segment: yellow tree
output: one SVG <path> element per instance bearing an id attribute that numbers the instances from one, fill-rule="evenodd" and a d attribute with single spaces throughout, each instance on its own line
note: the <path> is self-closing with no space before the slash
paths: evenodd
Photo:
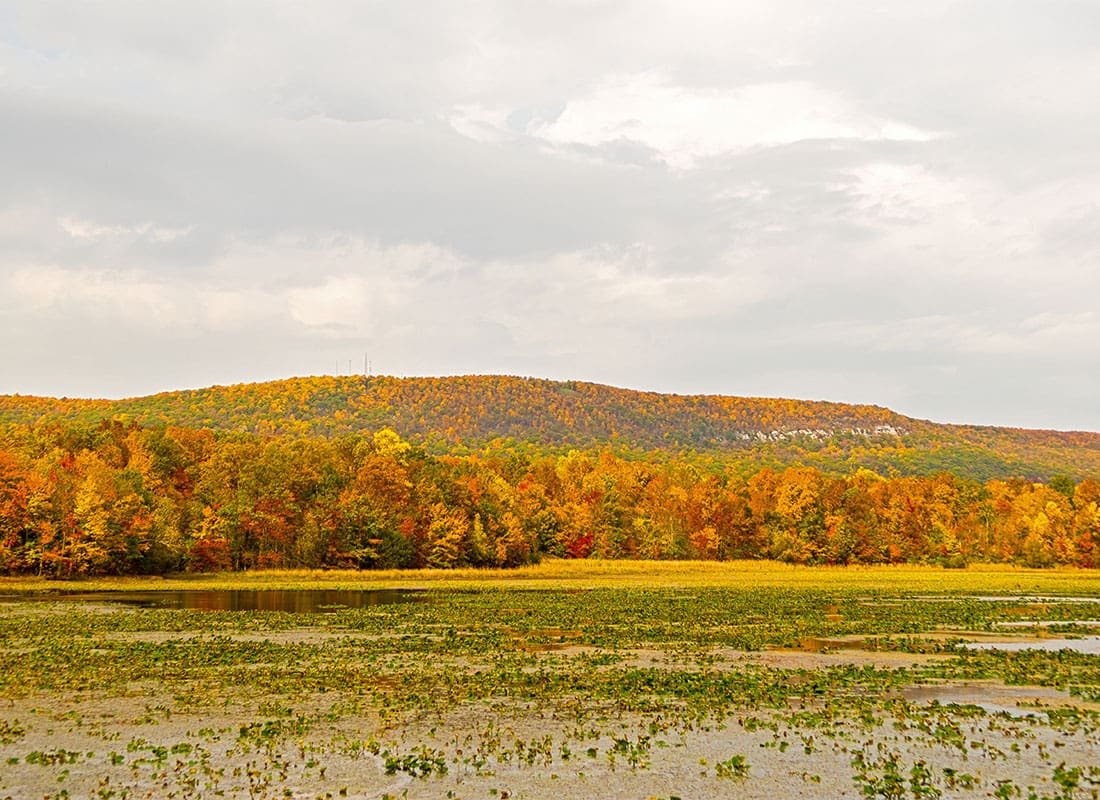
<path id="1" fill-rule="evenodd" d="M 822 503 L 823 478 L 815 468 L 791 467 L 780 474 L 775 486 L 774 516 L 775 522 L 772 544 L 772 555 L 780 559 L 800 563 L 808 563 L 818 561 L 825 548 L 825 510 Z"/>
<path id="2" fill-rule="evenodd" d="M 1084 479 L 1077 485 L 1074 495 L 1074 520 L 1075 550 L 1077 554 L 1077 563 L 1081 566 L 1092 568 L 1100 566 L 1100 482 L 1092 479 Z"/>
<path id="3" fill-rule="evenodd" d="M 430 520 L 428 531 L 428 544 L 427 562 L 429 566 L 437 568 L 452 568 L 461 565 L 466 548 L 466 544 L 470 531 L 470 522 L 460 511 L 448 509 L 443 503 L 434 503 L 429 510 Z"/>
<path id="4" fill-rule="evenodd" d="M 69 541 L 66 555 L 70 560 L 74 571 L 81 574 L 107 571 L 111 565 L 111 551 L 119 549 L 111 519 L 110 508 L 115 499 L 114 482 L 110 468 L 94 452 L 84 451 L 76 455 L 76 470 L 79 475 L 73 506 L 73 518 L 77 532 Z"/>
<path id="5" fill-rule="evenodd" d="M 21 571 L 27 567 L 25 550 L 33 528 L 30 510 L 30 495 L 26 471 L 20 463 L 8 453 L 0 449 L 0 569 L 7 571 Z"/>

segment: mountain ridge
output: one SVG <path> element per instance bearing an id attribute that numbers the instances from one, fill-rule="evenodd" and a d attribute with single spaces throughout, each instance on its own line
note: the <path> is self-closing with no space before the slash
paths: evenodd
<path id="1" fill-rule="evenodd" d="M 866 467 L 883 473 L 924 474 L 945 471 L 979 479 L 1002 477 L 1048 478 L 1057 473 L 1079 477 L 1100 475 L 1100 433 L 944 423 L 909 417 L 882 406 L 815 400 L 641 391 L 582 381 L 563 381 L 506 375 L 464 375 L 443 377 L 317 376 L 170 391 L 119 400 L 0 395 L 0 424 L 41 424 L 64 420 L 90 422 L 119 416 L 145 426 L 174 425 L 249 434 L 335 437 L 387 428 L 435 452 L 592 449 L 607 448 L 637 455 L 692 455 L 703 460 L 730 460 L 758 467 L 803 463 L 839 473 Z"/>

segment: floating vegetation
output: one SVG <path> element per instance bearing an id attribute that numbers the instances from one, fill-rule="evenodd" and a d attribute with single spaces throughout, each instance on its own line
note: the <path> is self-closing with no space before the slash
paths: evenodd
<path id="1" fill-rule="evenodd" d="M 953 592 L 929 596 L 927 585 L 945 572 L 911 571 L 895 587 L 869 588 L 858 570 L 843 584 L 833 571 L 804 570 L 794 582 L 762 573 L 675 585 L 586 578 L 583 586 L 501 582 L 427 588 L 421 602 L 329 607 L 324 612 L 211 610 L 29 600 L 0 606 L 0 797 L 305 797 L 709 797 L 745 790 L 757 796 L 941 797 L 1088 798 L 1100 784 L 1100 655 L 1066 649 L 971 649 L 975 638 L 1010 638 L 1024 596 L 1040 598 L 1029 618 L 1053 625 L 1100 616 L 1100 599 L 1085 598 L 1084 574 L 1028 578 L 1020 593 L 990 599 L 990 589 L 1004 590 L 1005 574 L 952 573 Z M 1014 642 L 1057 642 L 1026 628 Z M 1061 586 L 1074 600 L 1064 603 L 1052 592 Z"/>

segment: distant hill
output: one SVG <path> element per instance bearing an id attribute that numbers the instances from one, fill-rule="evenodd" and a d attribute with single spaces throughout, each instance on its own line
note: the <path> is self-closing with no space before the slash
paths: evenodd
<path id="1" fill-rule="evenodd" d="M 0 396 L 0 424 L 40 424 L 58 420 L 89 422 L 122 416 L 146 426 L 172 425 L 256 434 L 331 437 L 388 428 L 434 452 L 558 452 L 570 449 L 609 448 L 621 454 L 658 458 L 675 455 L 705 462 L 728 462 L 742 471 L 799 463 L 846 474 L 864 466 L 884 474 L 931 474 L 942 471 L 980 480 L 1017 477 L 1043 481 L 1062 473 L 1077 479 L 1100 476 L 1100 434 L 938 424 L 907 417 L 882 407 L 798 400 L 641 392 L 590 383 L 501 376 L 464 376 L 440 378 L 348 377 L 327 376 L 169 392 L 119 401 Z"/>

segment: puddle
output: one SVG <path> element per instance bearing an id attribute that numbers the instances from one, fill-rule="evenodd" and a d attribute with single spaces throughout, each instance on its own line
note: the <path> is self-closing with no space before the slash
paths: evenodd
<path id="1" fill-rule="evenodd" d="M 559 628 L 549 628 L 526 630 L 519 630 L 505 626 L 504 630 L 508 633 L 514 643 L 519 649 L 529 653 L 560 651 L 576 648 L 576 640 L 583 638 L 583 632 L 578 630 L 563 630 Z"/>
<path id="2" fill-rule="evenodd" d="M 51 593 L 3 596 L 0 600 L 9 603 L 32 602 L 63 602 L 113 604 L 146 608 L 218 611 L 268 611 L 312 614 L 423 600 L 422 594 L 413 590 L 214 590 Z"/>
<path id="3" fill-rule="evenodd" d="M 1028 650 L 1051 651 L 1069 651 L 1100 656 L 1100 636 L 1086 636 L 1081 638 L 1071 639 L 1067 638 L 1025 639 L 1010 641 L 965 642 L 962 646 L 971 650 L 997 650 L 1013 652 Z"/>
<path id="4" fill-rule="evenodd" d="M 851 637 L 808 637 L 800 639 L 796 649 L 805 652 L 817 653 L 835 650 L 866 650 L 870 647 L 868 642 L 863 636 L 853 636 Z"/>
<path id="5" fill-rule="evenodd" d="M 1100 620 L 1030 620 L 1026 621 L 995 622 L 993 626 L 1007 628 L 1045 628 L 1055 626 L 1075 626 L 1091 628 L 1100 627 Z"/>
<path id="6" fill-rule="evenodd" d="M 1093 603 L 1100 604 L 1100 597 L 1070 596 L 1014 595 L 956 595 L 950 596 L 928 595 L 916 595 L 905 599 L 906 601 L 931 602 L 941 602 L 974 601 L 996 603 L 1054 604 L 1063 603 Z M 865 598 L 869 601 L 874 601 L 874 598 Z"/>
<path id="7" fill-rule="evenodd" d="M 902 689 L 901 696 L 911 702 L 924 704 L 936 702 L 942 705 L 966 705 L 980 707 L 988 713 L 1005 713 L 1019 717 L 1042 714 L 1041 710 L 1032 706 L 1082 706 L 1081 702 L 1066 692 L 1049 687 L 1029 686 L 1011 686 L 993 681 L 974 681 L 968 682 L 912 686 Z"/>

